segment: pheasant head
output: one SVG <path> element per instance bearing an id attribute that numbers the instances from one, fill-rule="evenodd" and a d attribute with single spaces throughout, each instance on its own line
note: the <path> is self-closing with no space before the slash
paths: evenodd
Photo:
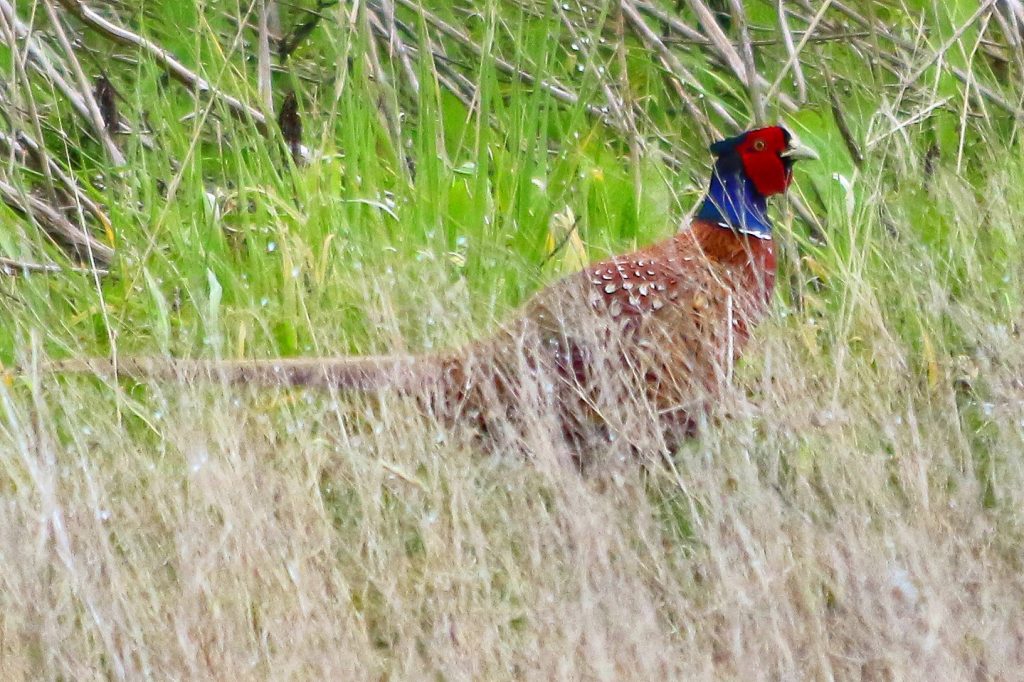
<path id="1" fill-rule="evenodd" d="M 716 159 L 709 189 L 697 217 L 741 233 L 764 239 L 771 238 L 771 227 L 767 214 L 766 197 L 785 192 L 791 182 L 794 162 L 803 159 L 817 159 L 817 154 L 811 149 L 801 144 L 794 134 L 779 125 L 749 131 L 734 137 L 716 142 L 709 147 Z"/>

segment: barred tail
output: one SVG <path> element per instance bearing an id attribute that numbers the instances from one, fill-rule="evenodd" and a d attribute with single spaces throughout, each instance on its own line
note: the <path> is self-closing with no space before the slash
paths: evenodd
<path id="1" fill-rule="evenodd" d="M 391 356 L 366 356 L 331 358 L 300 358 L 245 360 L 198 360 L 145 357 L 120 359 L 115 363 L 109 360 L 96 358 L 56 361 L 45 366 L 48 372 L 63 374 L 95 374 L 103 376 L 183 382 L 209 381 L 258 386 L 296 386 L 364 391 L 422 389 L 436 384 L 441 380 L 445 364 L 443 358 L 430 356 L 395 355 Z"/>

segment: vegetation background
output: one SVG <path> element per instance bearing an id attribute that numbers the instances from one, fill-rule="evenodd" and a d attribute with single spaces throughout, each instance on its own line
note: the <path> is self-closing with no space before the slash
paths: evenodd
<path id="1" fill-rule="evenodd" d="M 183 678 L 1012 680 L 1024 669 L 1024 349 L 1020 337 L 1024 267 L 1019 248 L 1024 206 L 1024 7 L 1019 0 L 483 1 L 0 0 L 1 111 L 0 361 L 22 369 L 0 385 L 0 669 L 3 679 Z M 698 200 L 709 168 L 706 142 L 762 121 L 783 121 L 823 156 L 799 169 L 792 198 L 774 207 L 783 270 L 774 309 L 712 419 L 674 458 L 606 461 L 583 477 L 565 465 L 541 418 L 517 456 L 483 456 L 396 401 L 302 392 L 52 377 L 38 368 L 47 357 L 150 354 L 252 357 L 419 351 L 474 339 L 543 284 L 591 260 L 672 234 Z"/>

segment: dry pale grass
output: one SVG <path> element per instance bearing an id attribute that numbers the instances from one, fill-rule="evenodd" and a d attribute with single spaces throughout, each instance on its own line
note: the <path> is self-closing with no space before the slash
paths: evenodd
<path id="1" fill-rule="evenodd" d="M 174 386 L 133 393 L 88 381 L 44 379 L 3 391 L 3 502 L 0 506 L 0 636 L 2 679 L 46 678 L 651 679 L 1012 680 L 1024 666 L 1020 541 L 1024 480 L 1019 454 L 1024 428 L 1024 355 L 1009 329 L 974 311 L 954 313 L 957 326 L 978 349 L 967 367 L 942 367 L 935 382 L 915 371 L 912 353 L 890 334 L 878 306 L 867 302 L 849 314 L 849 343 L 816 353 L 806 341 L 806 320 L 769 324 L 735 390 L 727 394 L 700 439 L 687 446 L 671 465 L 606 462 L 582 476 L 562 459 L 537 414 L 537 428 L 523 435 L 521 456 L 481 456 L 392 400 L 376 405 L 317 395 Z M 967 429 L 971 385 L 988 385 L 983 427 Z"/>

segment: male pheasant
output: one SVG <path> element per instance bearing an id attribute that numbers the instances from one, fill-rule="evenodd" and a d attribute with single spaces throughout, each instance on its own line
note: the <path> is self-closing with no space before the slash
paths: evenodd
<path id="1" fill-rule="evenodd" d="M 767 311 L 775 282 L 776 258 L 765 198 L 785 191 L 791 182 L 794 161 L 818 157 L 783 127 L 760 128 L 710 145 L 716 158 L 708 194 L 688 229 L 652 246 L 596 264 L 559 281 L 534 296 L 523 309 L 488 338 L 451 351 L 423 355 L 243 361 L 121 359 L 115 368 L 108 361 L 74 360 L 54 364 L 55 371 L 95 371 L 141 378 L 190 379 L 213 378 L 240 384 L 320 386 L 363 392 L 393 391 L 415 396 L 425 408 L 448 423 L 471 422 L 488 432 L 528 414 L 550 416 L 572 442 L 607 429 L 609 416 L 626 404 L 645 407 L 675 439 L 691 429 L 691 416 L 721 387 L 752 328 Z"/>

